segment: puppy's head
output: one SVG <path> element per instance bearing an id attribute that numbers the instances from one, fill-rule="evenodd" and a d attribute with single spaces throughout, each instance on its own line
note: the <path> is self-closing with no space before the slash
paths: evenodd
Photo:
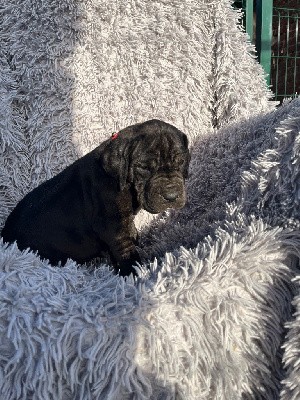
<path id="1" fill-rule="evenodd" d="M 151 120 L 143 123 L 131 126 L 124 129 L 107 141 L 103 154 L 102 160 L 104 168 L 109 175 L 113 176 L 119 180 L 120 190 L 123 190 L 126 185 L 131 185 L 135 193 L 138 205 L 151 213 L 158 213 L 169 208 L 181 208 L 185 204 L 186 198 L 184 181 L 188 174 L 188 167 L 190 158 L 188 148 L 188 141 L 186 135 L 171 125 L 158 120 Z"/>

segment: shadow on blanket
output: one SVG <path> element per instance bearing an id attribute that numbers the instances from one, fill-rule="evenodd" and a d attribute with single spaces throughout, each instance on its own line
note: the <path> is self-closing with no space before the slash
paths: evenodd
<path id="1" fill-rule="evenodd" d="M 1 398 L 14 399 L 117 399 L 132 399 L 132 391 L 141 394 L 141 399 L 149 399 L 152 393 L 163 393 L 168 397 L 168 387 L 153 375 L 145 373 L 134 362 L 136 347 L 136 331 L 141 312 L 139 305 L 141 298 L 140 288 L 130 278 L 125 282 L 102 265 L 97 271 L 78 267 L 71 261 L 63 268 L 53 268 L 46 261 L 42 261 L 31 252 L 18 252 L 15 245 L 7 247 L 0 242 L 1 251 L 0 264 L 0 296 L 1 304 L 0 327 L 2 332 L 6 328 L 6 335 L 1 334 L 0 343 L 0 390 Z"/>

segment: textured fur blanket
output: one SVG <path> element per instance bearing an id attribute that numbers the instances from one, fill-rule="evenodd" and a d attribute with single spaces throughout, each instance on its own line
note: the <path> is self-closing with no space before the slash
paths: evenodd
<path id="1" fill-rule="evenodd" d="M 237 25 L 238 13 L 231 8 L 229 0 L 173 1 L 81 0 L 9 0 L 1 7 L 2 19 L 0 34 L 0 226 L 19 199 L 31 189 L 101 142 L 110 133 L 129 124 L 152 118 L 164 119 L 187 133 L 193 143 L 187 206 L 179 212 L 169 212 L 154 219 L 145 214 L 136 217 L 141 231 L 140 247 L 146 257 L 137 281 L 117 277 L 106 264 L 79 266 L 70 260 L 64 268 L 53 267 L 30 251 L 20 252 L 15 245 L 0 244 L 0 399 L 52 400 L 201 399 L 296 399 L 300 397 L 299 361 L 300 355 L 299 315 L 300 309 L 298 260 L 300 247 L 299 214 L 300 99 L 289 102 L 275 110 L 264 83 L 263 73 L 253 56 L 251 47 Z"/>

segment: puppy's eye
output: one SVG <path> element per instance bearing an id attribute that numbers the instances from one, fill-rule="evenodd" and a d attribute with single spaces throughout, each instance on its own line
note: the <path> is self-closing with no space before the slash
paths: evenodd
<path id="1" fill-rule="evenodd" d="M 149 166 L 140 164 L 136 167 L 139 169 L 144 170 L 148 170 L 148 167 Z"/>
<path id="2" fill-rule="evenodd" d="M 141 165 L 137 165 L 137 170 L 141 173 L 145 174 L 149 174 L 150 173 L 149 168 L 147 165 L 145 165 L 139 164 Z"/>
<path id="3" fill-rule="evenodd" d="M 185 157 L 182 155 L 177 155 L 174 159 L 174 164 L 180 166 L 182 166 L 183 165 L 185 161 Z"/>

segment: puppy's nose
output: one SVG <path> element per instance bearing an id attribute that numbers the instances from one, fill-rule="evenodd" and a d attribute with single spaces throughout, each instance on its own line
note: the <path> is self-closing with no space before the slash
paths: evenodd
<path id="1" fill-rule="evenodd" d="M 164 194 L 163 196 L 165 199 L 166 200 L 172 202 L 176 200 L 179 196 L 178 192 L 172 191 L 174 192 L 169 192 Z"/>

